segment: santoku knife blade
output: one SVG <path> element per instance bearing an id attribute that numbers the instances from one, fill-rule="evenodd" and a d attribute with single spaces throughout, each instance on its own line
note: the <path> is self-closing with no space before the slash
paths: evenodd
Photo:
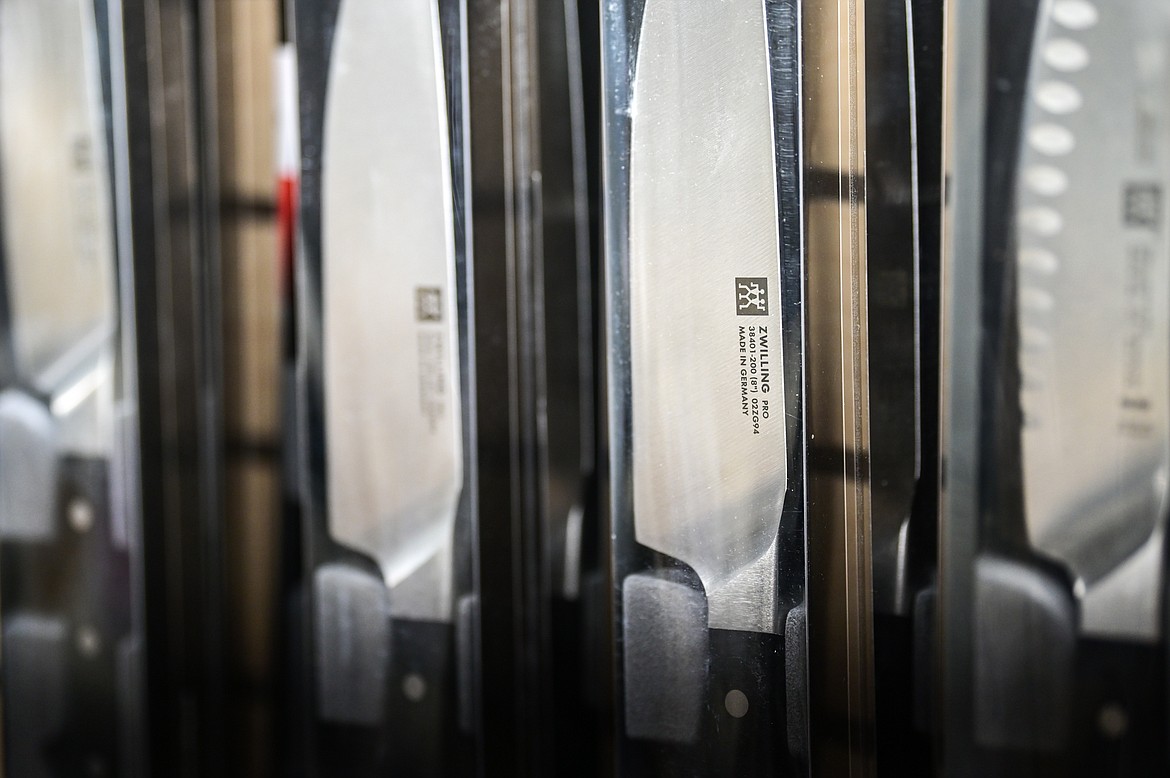
<path id="1" fill-rule="evenodd" d="M 1167 237 L 1170 175 L 1170 11 L 1161 0 L 1138 0 L 1108 7 L 1083 0 L 1057 0 L 1040 6 L 1024 110 L 1017 195 L 1017 264 L 1024 504 L 1028 536 L 1037 550 L 1068 565 L 1082 599 L 1082 626 L 1088 633 L 1154 640 L 1159 633 L 1161 547 L 1170 472 L 1170 274 Z"/>

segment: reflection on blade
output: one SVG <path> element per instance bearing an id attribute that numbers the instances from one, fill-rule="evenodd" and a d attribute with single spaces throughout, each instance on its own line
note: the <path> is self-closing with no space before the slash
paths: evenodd
<path id="1" fill-rule="evenodd" d="M 775 544 L 787 482 L 785 413 L 782 379 L 778 225 L 770 73 L 763 4 L 756 0 L 686 3 L 669 0 L 647 0 L 633 85 L 630 175 L 630 305 L 635 533 L 638 542 L 689 564 L 699 575 L 707 594 L 711 627 L 775 632 Z"/>
<path id="2" fill-rule="evenodd" d="M 909 565 L 912 512 L 922 473 L 922 369 L 918 352 L 922 342 L 919 311 L 924 299 L 919 295 L 921 265 L 918 248 L 918 163 L 915 76 L 912 55 L 916 45 L 909 2 L 885 4 L 866 18 L 868 88 L 866 112 L 867 264 L 868 353 L 870 420 L 871 547 L 874 608 L 883 613 L 908 613 L 912 592 Z"/>
<path id="3" fill-rule="evenodd" d="M 96 369 L 107 373 L 114 319 L 113 240 L 108 168 L 92 1 L 85 0 L 6 0 L 0 4 L 0 156 L 5 260 L 17 372 L 23 382 L 46 394 L 58 394 Z"/>
<path id="4" fill-rule="evenodd" d="M 1096 12 L 1090 3 L 1062 1 L 1047 5 L 1039 26 L 1024 121 L 1018 191 L 1018 301 L 1025 500 L 1028 534 L 1037 549 L 1069 565 L 1083 594 L 1083 620 L 1086 631 L 1138 638 L 1156 638 L 1160 611 L 1157 565 L 1141 564 L 1151 544 L 1160 548 L 1170 462 L 1170 278 L 1167 243 L 1170 166 L 1170 50 L 1170 12 L 1161 0 L 1130 2 Z"/>
<path id="5" fill-rule="evenodd" d="M 462 465 L 450 165 L 437 10 L 434 0 L 345 0 L 340 10 L 328 87 L 322 176 L 323 298 L 329 530 L 336 540 L 373 556 L 391 589 L 391 612 L 397 617 L 451 621 L 451 560 L 455 511 L 462 478 Z"/>

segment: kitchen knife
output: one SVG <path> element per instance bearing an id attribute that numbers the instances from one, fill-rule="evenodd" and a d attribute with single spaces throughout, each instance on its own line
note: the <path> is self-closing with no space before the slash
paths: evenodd
<path id="1" fill-rule="evenodd" d="M 1082 0 L 1056 0 L 1041 5 L 1025 95 L 1016 196 L 1016 265 L 1024 504 L 1028 538 L 1037 551 L 1066 565 L 1076 582 L 1084 632 L 1151 642 L 1160 635 L 1162 551 L 1170 460 L 1170 277 L 1167 237 L 1170 175 L 1170 7 L 1159 0 L 1138 0 L 1105 6 Z"/>
<path id="2" fill-rule="evenodd" d="M 1167 394 L 1168 385 L 1166 204 L 1168 11 L 1164 4 L 1139 0 L 1105 7 L 1086 0 L 1000 1 L 989 3 L 988 18 L 987 158 L 983 216 L 985 305 L 984 333 L 994 390 L 986 392 L 982 497 L 992 509 L 980 526 L 981 548 L 974 562 L 973 641 L 974 739 L 1009 761 L 1011 753 L 1071 759 L 1083 769 L 1098 757 L 1098 705 L 1085 697 L 1102 683 L 1114 701 L 1126 705 L 1134 723 L 1153 719 L 1146 697 L 1131 690 L 1150 681 L 1135 655 L 1156 653 L 1161 630 L 1162 548 L 1168 455 Z M 1147 751 L 1136 739 L 1116 737 L 1107 746 L 1140 758 Z"/>
<path id="3" fill-rule="evenodd" d="M 4 0 L 0 5 L 0 238 L 11 368 L 0 391 L 0 535 L 5 545 L 5 580 L 22 584 L 5 592 L 3 636 L 8 745 L 5 765 L 15 775 L 46 775 L 73 770 L 82 757 L 103 769 L 123 764 L 118 731 L 126 719 L 113 714 L 133 701 L 118 677 L 114 653 L 102 649 L 125 637 L 129 609 L 109 595 L 104 578 L 124 577 L 126 557 L 111 523 L 110 463 L 114 456 L 116 328 L 115 263 L 111 185 L 97 26 L 93 0 Z M 54 742 L 64 738 L 84 744 L 85 754 L 54 752 Z"/>
<path id="4" fill-rule="evenodd" d="M 676 576 L 653 580 L 642 572 L 626 578 L 623 597 L 627 732 L 633 737 L 678 742 L 696 741 L 704 724 L 697 708 L 705 688 L 721 739 L 730 744 L 766 752 L 784 740 L 783 728 L 771 719 L 780 679 L 771 663 L 782 654 L 777 596 L 777 540 L 787 481 L 787 437 L 781 350 L 780 238 L 772 90 L 797 87 L 773 83 L 764 4 L 758 0 L 700 3 L 647 0 L 643 13 L 630 103 L 629 218 L 629 305 L 634 521 L 637 542 L 687 566 L 697 578 L 705 598 Z"/>
<path id="5" fill-rule="evenodd" d="M 394 727 L 404 748 L 417 750 L 440 735 L 438 724 L 426 726 L 443 704 L 439 698 L 449 680 L 453 629 L 453 550 L 456 507 L 463 481 L 451 163 L 438 8 L 435 0 L 344 0 L 339 11 L 328 77 L 322 170 L 322 261 L 328 529 L 335 541 L 376 561 L 388 591 L 391 716 L 412 726 Z M 421 733 L 414 743 L 405 738 L 408 733 Z M 348 600 L 367 602 L 364 594 Z"/>

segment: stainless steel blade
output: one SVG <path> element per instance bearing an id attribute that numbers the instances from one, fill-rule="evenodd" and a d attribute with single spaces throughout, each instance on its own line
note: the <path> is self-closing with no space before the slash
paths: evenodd
<path id="1" fill-rule="evenodd" d="M 1087 0 L 1052 0 L 1042 5 L 1025 107 L 1018 188 L 1018 300 L 1026 524 L 1031 541 L 1043 553 L 1067 563 L 1079 581 L 1084 628 L 1087 632 L 1139 638 L 1156 638 L 1160 616 L 1159 562 L 1170 465 L 1170 281 L 1167 238 L 1170 173 L 1170 7 L 1160 0 L 1095 5 Z"/>
<path id="2" fill-rule="evenodd" d="M 687 563 L 698 573 L 707 594 L 710 627 L 775 632 L 775 546 L 787 480 L 786 429 L 782 379 L 778 217 L 770 70 L 764 9 L 760 0 L 733 0 L 718 3 L 647 0 L 643 16 L 631 103 L 630 210 L 630 316 L 635 533 L 638 542 Z"/>
<path id="3" fill-rule="evenodd" d="M 113 339 L 116 311 L 111 191 L 94 10 L 92 0 L 4 0 L 0 5 L 0 198 L 3 204 L 3 235 L 14 353 L 20 380 L 51 397 L 52 409 L 60 425 L 61 445 L 72 450 L 107 450 L 111 433 Z"/>
<path id="4" fill-rule="evenodd" d="M 329 78 L 324 133 L 322 206 L 324 351 L 329 531 L 336 540 L 368 554 L 378 561 L 391 592 L 391 611 L 394 616 L 441 621 L 452 619 L 452 546 L 456 506 L 462 482 L 462 449 L 456 315 L 452 188 L 438 14 L 434 0 L 345 0 L 340 9 Z"/>

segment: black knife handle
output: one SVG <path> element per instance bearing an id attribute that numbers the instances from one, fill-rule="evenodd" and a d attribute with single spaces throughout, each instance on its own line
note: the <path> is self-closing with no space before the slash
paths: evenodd
<path id="1" fill-rule="evenodd" d="M 461 759 L 472 752 L 460 727 L 456 666 L 455 627 L 448 623 L 395 619 L 391 623 L 391 667 L 389 683 L 388 749 L 389 765 L 395 774 L 424 777 L 457 775 L 465 772 Z"/>
<path id="2" fill-rule="evenodd" d="M 789 768 L 784 661 L 784 639 L 781 635 L 711 628 L 709 635 L 710 655 L 708 690 L 708 720 L 704 740 L 712 754 L 710 762 L 726 774 L 741 776 L 771 776 L 791 774 Z"/>
<path id="3" fill-rule="evenodd" d="M 108 462 L 102 458 L 53 453 L 52 467 L 24 468 L 23 476 L 39 480 L 24 484 L 15 506 L 44 509 L 44 515 L 25 517 L 24 521 L 3 521 L 0 528 L 1 584 L 5 594 L 2 612 L 3 654 L 0 669 L 5 690 L 6 764 L 10 775 L 79 775 L 89 771 L 124 775 L 137 757 L 132 751 L 137 723 L 130 713 L 137 700 L 131 636 L 130 558 L 116 540 L 110 506 Z M 12 440 L 5 440 L 0 450 L 15 453 Z M 0 417 L 0 434 L 11 427 Z M 16 436 L 16 442 L 29 442 L 29 436 Z M 13 464 L 5 458 L 0 468 Z"/>
<path id="4" fill-rule="evenodd" d="M 623 763 L 634 773 L 697 776 L 771 776 L 796 774 L 795 761 L 789 754 L 784 635 L 709 628 L 704 593 L 676 577 L 639 572 L 624 579 L 622 599 L 623 646 L 624 730 L 631 747 Z"/>

